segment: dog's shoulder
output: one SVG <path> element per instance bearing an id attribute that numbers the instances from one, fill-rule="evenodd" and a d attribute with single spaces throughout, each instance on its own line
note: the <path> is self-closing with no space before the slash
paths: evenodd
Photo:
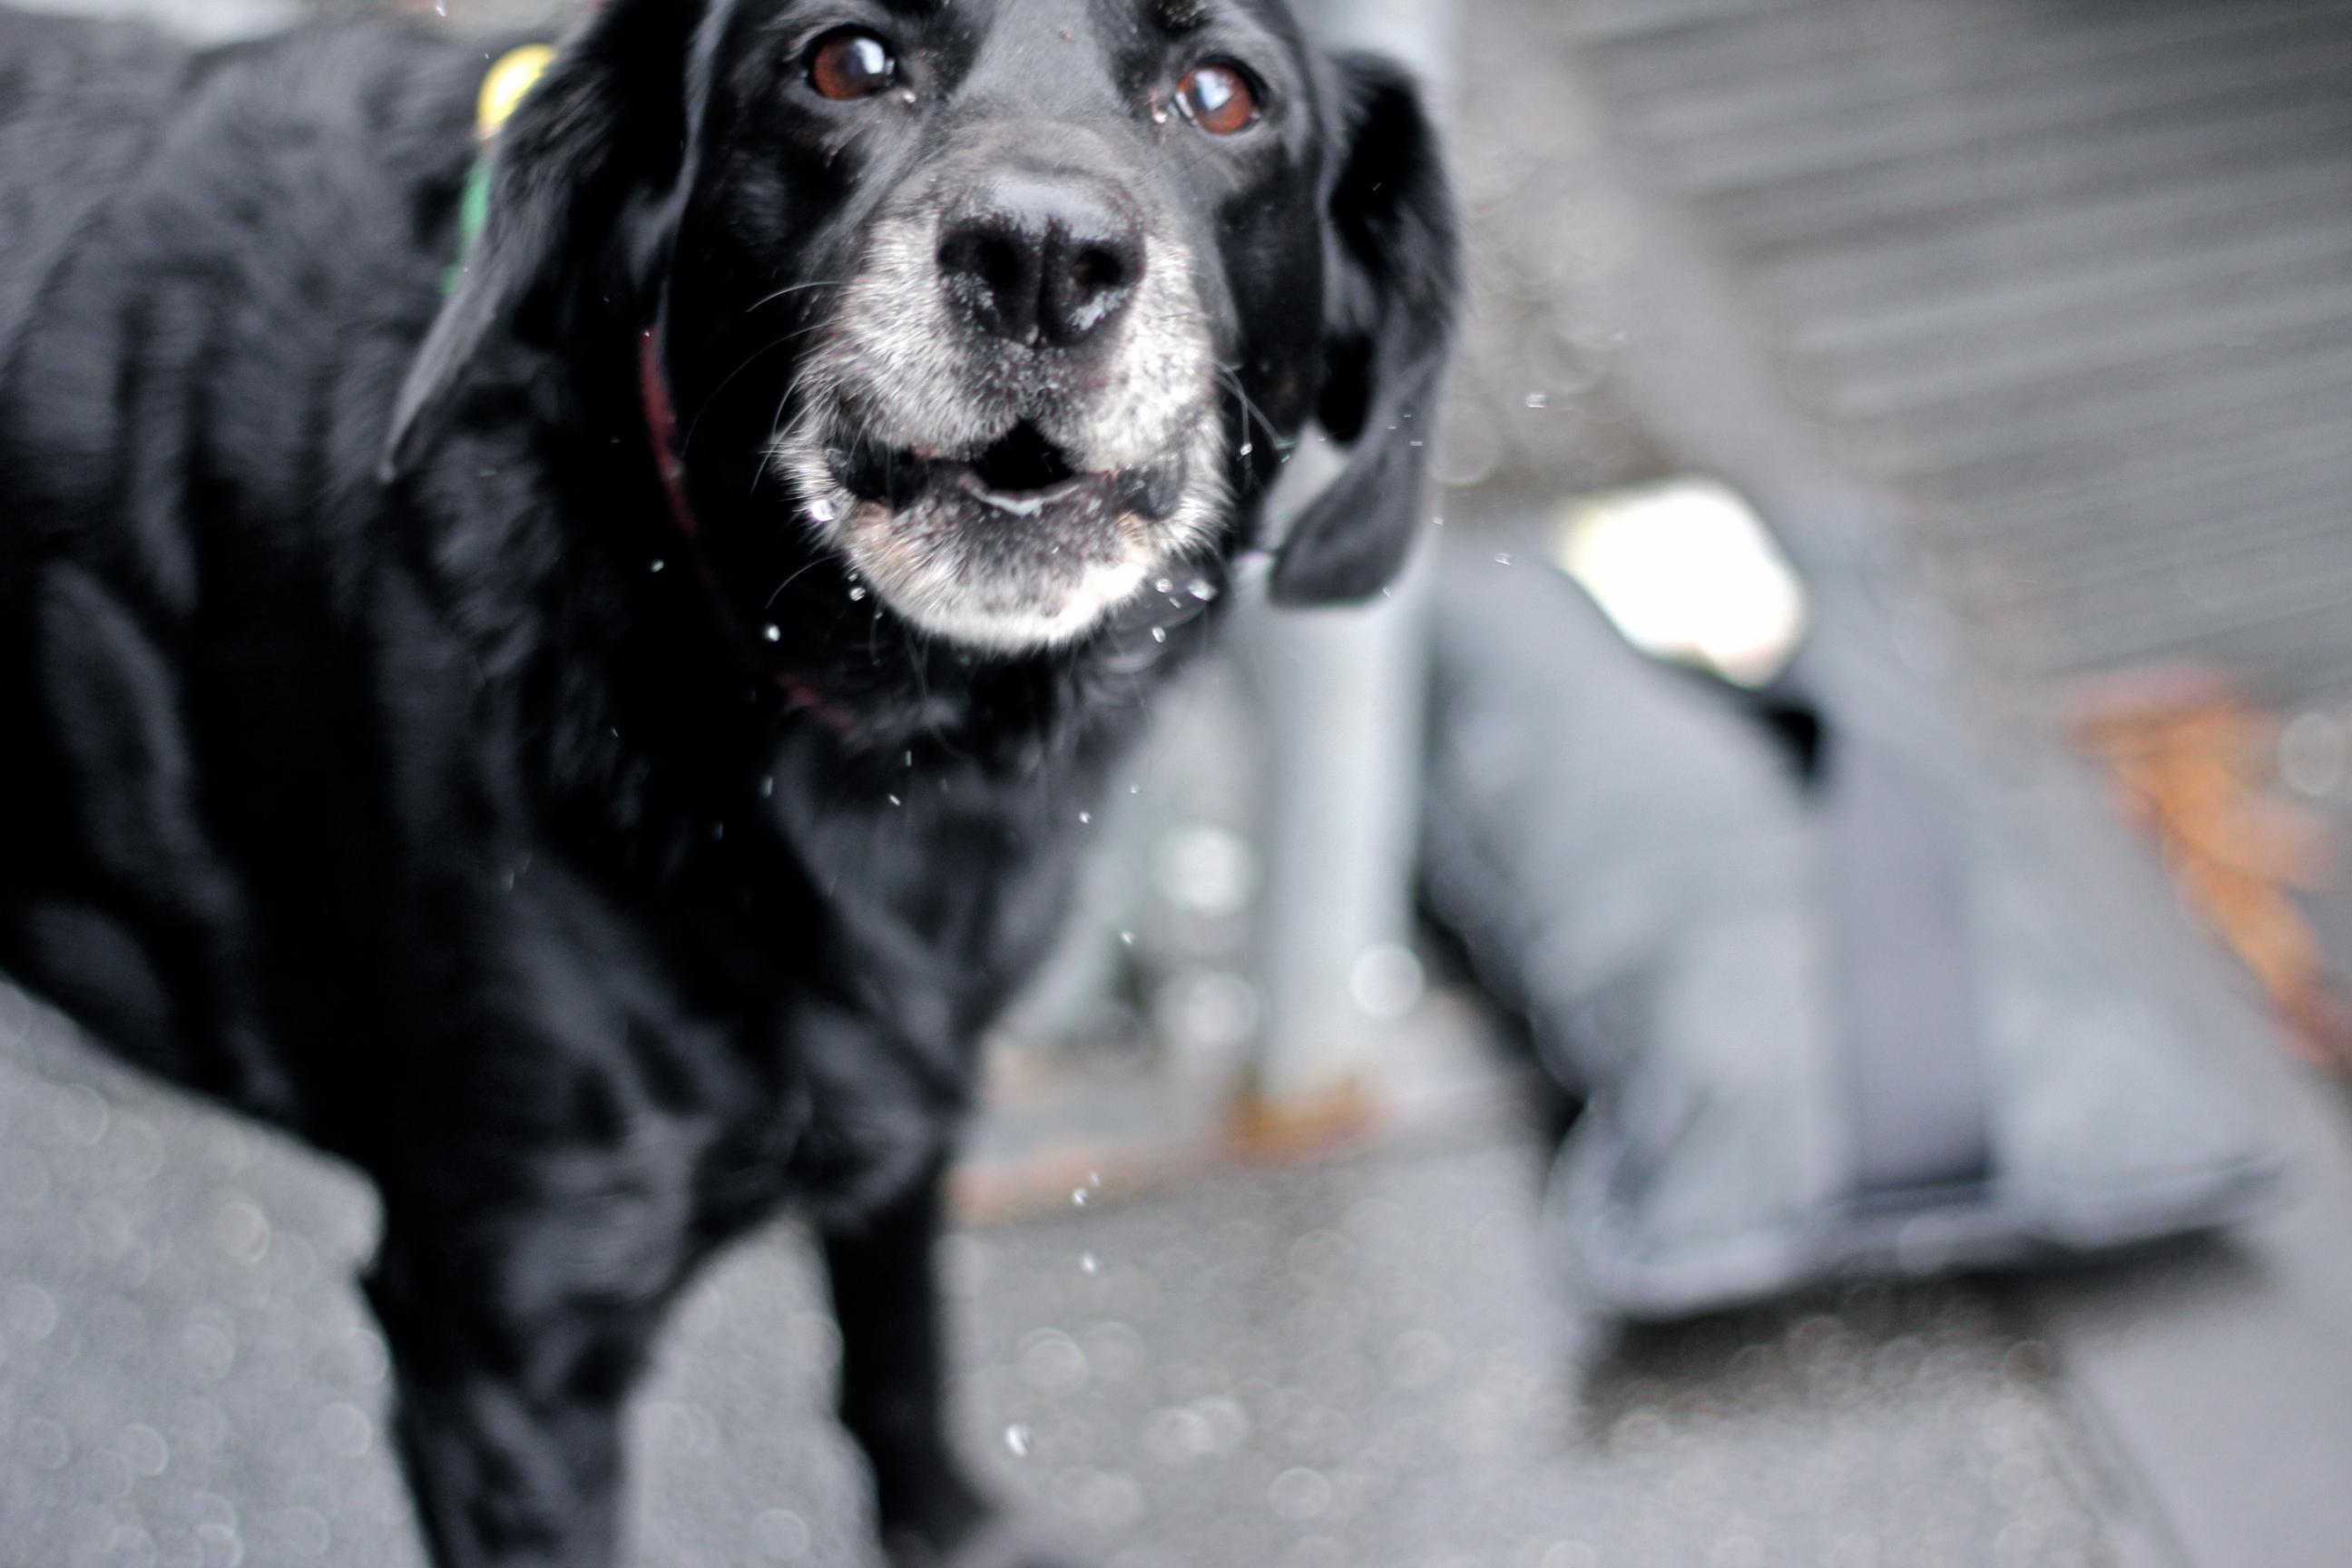
<path id="1" fill-rule="evenodd" d="M 483 66 L 477 48 L 395 26 L 322 26 L 219 48 L 194 49 L 147 29 L 0 11 L 0 493 L 8 526 L 45 530 L 45 546 L 99 566 L 141 540 L 153 555 L 199 510 L 280 525 L 319 507 L 318 491 L 364 468 L 363 452 L 380 438 L 381 394 L 437 306 L 461 186 L 476 153 L 470 124 Z M 226 490 L 234 506 L 180 506 L 199 483 Z M 189 517 L 126 517 L 156 507 Z"/>
<path id="2" fill-rule="evenodd" d="M 213 243 L 287 248 L 345 221 L 359 202 L 382 199 L 390 186 L 449 185 L 473 157 L 469 129 L 483 65 L 477 48 L 394 25 L 318 26 L 232 46 L 199 50 L 147 27 L 0 10 L 0 330 L 22 319 L 29 296 L 72 245 L 104 236 L 124 264 L 159 258 L 121 253 L 126 240 L 170 241 L 165 250 L 197 251 Z M 135 232 L 139 217 L 158 220 L 145 236 Z M 131 219 L 130 234 L 102 215 Z"/>

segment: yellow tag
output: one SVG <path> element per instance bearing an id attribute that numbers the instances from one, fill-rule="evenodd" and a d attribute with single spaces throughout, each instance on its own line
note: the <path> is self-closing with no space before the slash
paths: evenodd
<path id="1" fill-rule="evenodd" d="M 483 80 L 478 111 L 478 134 L 485 142 L 495 136 L 541 79 L 556 57 L 556 48 L 543 43 L 517 47 L 500 58 Z"/>

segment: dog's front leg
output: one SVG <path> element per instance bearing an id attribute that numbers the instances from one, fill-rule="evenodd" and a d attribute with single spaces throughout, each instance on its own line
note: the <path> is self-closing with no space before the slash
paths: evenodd
<path id="1" fill-rule="evenodd" d="M 436 1568 L 608 1568 L 618 1557 L 623 1403 L 643 1365 L 669 1284 L 659 1268 L 640 1273 L 618 1289 L 595 1215 L 533 1212 L 503 1223 L 476 1212 L 427 1219 L 394 1212 L 368 1290 L 391 1346 L 399 1384 L 396 1418 L 405 1465 Z"/>
<path id="2" fill-rule="evenodd" d="M 875 1476 L 877 1519 L 895 1568 L 1071 1568 L 1071 1563 L 1016 1521 L 1000 1514 L 971 1482 L 952 1453 L 945 1430 L 942 1345 L 932 1258 L 940 1226 L 940 1172 L 933 1171 L 905 1196 L 859 1225 L 827 1231 L 825 1248 L 842 1342 L 841 1411 L 845 1425 L 867 1453 Z"/>

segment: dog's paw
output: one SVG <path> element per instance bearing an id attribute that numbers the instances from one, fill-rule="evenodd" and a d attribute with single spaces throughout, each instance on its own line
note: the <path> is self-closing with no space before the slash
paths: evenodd
<path id="1" fill-rule="evenodd" d="M 902 1536 L 888 1542 L 889 1568 L 1087 1568 L 1092 1559 L 1069 1542 L 1055 1540 L 1026 1520 L 1016 1517 L 1000 1517 L 986 1521 L 947 1551 L 928 1542 Z"/>

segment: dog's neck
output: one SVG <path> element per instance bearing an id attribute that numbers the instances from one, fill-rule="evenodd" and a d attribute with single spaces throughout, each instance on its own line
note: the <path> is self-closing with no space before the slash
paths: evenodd
<path id="1" fill-rule="evenodd" d="M 756 661 L 760 651 L 750 629 L 740 623 L 727 600 L 704 546 L 700 526 L 686 485 L 684 467 L 677 449 L 677 424 L 674 403 L 662 369 L 658 329 L 641 329 L 636 355 L 638 387 L 648 443 L 674 529 L 691 568 L 705 589 L 722 637 L 737 647 L 738 654 Z M 861 729 L 857 716 L 830 700 L 815 680 L 781 669 L 771 669 L 768 678 L 787 704 L 845 740 L 856 742 Z"/>

